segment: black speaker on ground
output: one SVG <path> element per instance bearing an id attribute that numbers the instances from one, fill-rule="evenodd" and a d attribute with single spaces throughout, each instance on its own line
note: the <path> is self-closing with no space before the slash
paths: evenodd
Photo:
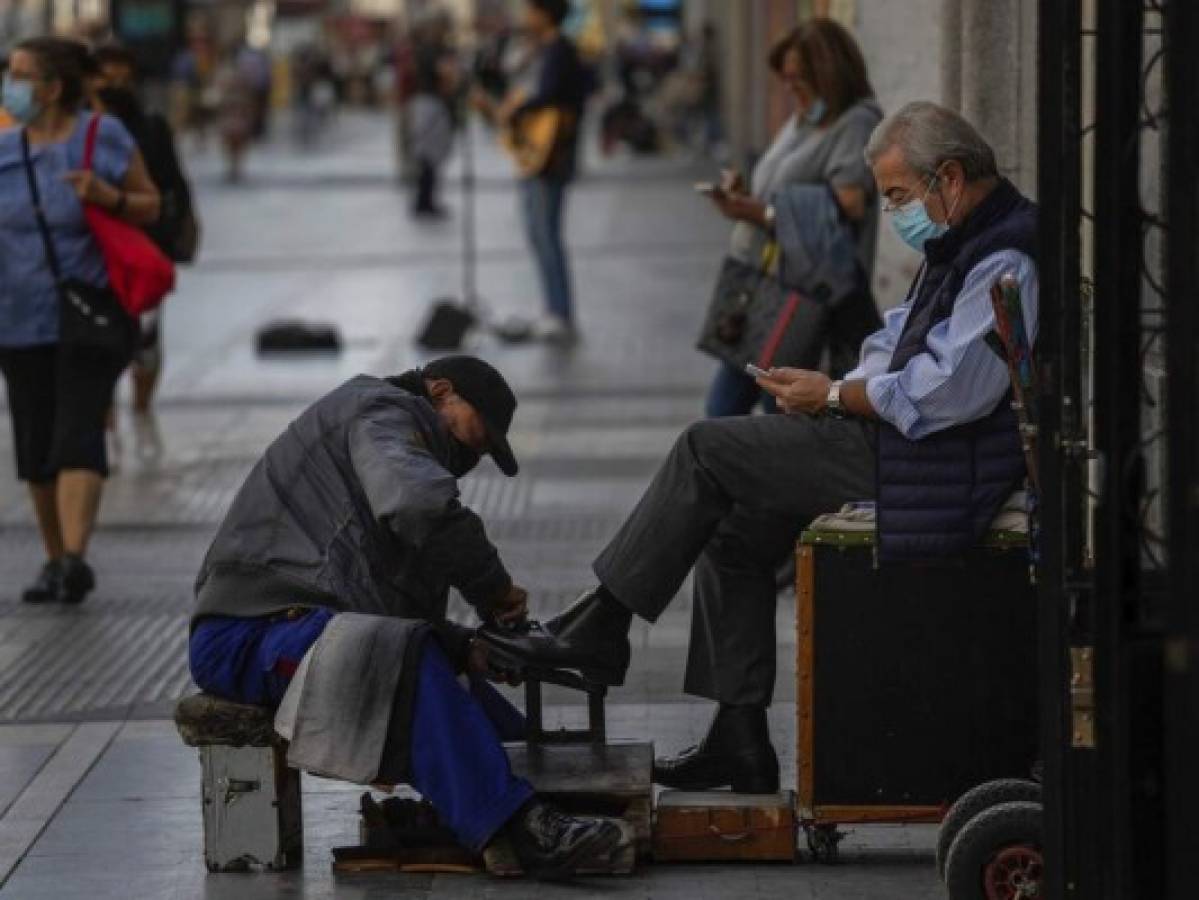
<path id="1" fill-rule="evenodd" d="M 428 350 L 442 351 L 460 349 L 466 333 L 477 321 L 477 314 L 464 305 L 445 298 L 434 302 L 427 319 L 417 335 L 416 341 L 421 348 Z"/>

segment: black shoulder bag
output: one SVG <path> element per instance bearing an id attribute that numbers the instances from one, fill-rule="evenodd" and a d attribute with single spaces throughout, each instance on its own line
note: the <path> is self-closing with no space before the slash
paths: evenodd
<path id="1" fill-rule="evenodd" d="M 60 324 L 60 343 L 73 349 L 109 358 L 117 369 L 123 369 L 131 357 L 137 337 L 136 324 L 110 289 L 93 286 L 76 279 L 64 279 L 42 206 L 30 154 L 27 134 L 23 128 L 21 135 L 21 147 L 24 166 L 34 210 L 47 259 L 59 296 Z"/>

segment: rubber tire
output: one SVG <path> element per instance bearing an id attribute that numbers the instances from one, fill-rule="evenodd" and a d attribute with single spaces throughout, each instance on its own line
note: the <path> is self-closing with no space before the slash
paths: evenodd
<path id="1" fill-rule="evenodd" d="M 1014 801 L 994 806 L 981 812 L 960 830 L 949 852 L 946 867 L 945 881 L 950 900 L 987 900 L 982 877 L 983 870 L 999 851 L 1015 845 L 1026 844 L 1042 848 L 1043 808 L 1040 803 L 1029 801 Z"/>
<path id="2" fill-rule="evenodd" d="M 936 849 L 936 865 L 938 876 L 944 881 L 948 854 L 954 840 L 962 828 L 972 819 L 984 810 L 1002 803 L 1017 801 L 1041 801 L 1043 787 L 1035 781 L 1014 778 L 993 780 L 976 786 L 964 794 L 950 807 L 941 824 Z"/>

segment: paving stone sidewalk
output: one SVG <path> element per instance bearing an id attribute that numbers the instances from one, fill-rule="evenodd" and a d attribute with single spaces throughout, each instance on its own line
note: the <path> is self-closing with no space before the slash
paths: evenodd
<path id="1" fill-rule="evenodd" d="M 392 373 L 420 361 L 411 341 L 432 298 L 459 292 L 459 219 L 421 227 L 406 218 L 407 199 L 391 184 L 390 124 L 379 119 L 350 115 L 314 154 L 277 145 L 258 152 L 243 188 L 223 187 L 213 157 L 192 158 L 206 230 L 202 260 L 185 273 L 165 312 L 167 362 L 158 417 L 163 453 L 143 458 L 125 415 L 120 469 L 109 484 L 93 551 L 100 589 L 79 609 L 25 607 L 17 597 L 42 555 L 23 492 L 13 480 L 8 430 L 0 430 L 0 898 L 117 898 L 632 897 L 929 898 L 942 896 L 931 866 L 932 828 L 862 828 L 850 835 L 844 865 L 659 867 L 630 878 L 565 887 L 457 876 L 331 876 L 328 848 L 355 841 L 357 787 L 305 778 L 306 862 L 303 871 L 277 875 L 207 876 L 201 857 L 198 763 L 167 720 L 174 700 L 190 689 L 184 650 L 191 584 L 209 538 L 244 475 L 267 442 L 311 399 L 357 372 Z M 571 198 L 569 231 L 585 341 L 573 352 L 506 347 L 484 338 L 474 348 L 508 374 L 522 400 L 512 441 L 523 464 L 520 478 L 505 479 L 487 462 L 463 483 L 464 500 L 482 513 L 509 566 L 531 591 L 535 616 L 551 615 L 591 582 L 590 561 L 635 501 L 680 430 L 698 415 L 712 364 L 691 347 L 725 245 L 726 229 L 689 188 L 700 172 L 675 163 L 597 162 Z M 610 732 L 616 737 L 652 737 L 661 751 L 677 750 L 701 737 L 712 710 L 680 694 L 691 607 L 685 590 L 659 624 L 634 629 L 634 663 L 626 686 L 610 697 Z M 480 144 L 480 294 L 497 315 L 535 312 L 537 291 L 502 159 Z M 251 350 L 254 328 L 279 316 L 335 321 L 348 340 L 341 355 L 301 360 L 261 360 Z M 794 772 L 794 601 L 784 594 L 778 607 L 780 672 L 771 728 L 786 772 Z M 583 715 L 574 695 L 549 693 L 550 718 L 567 723 Z"/>

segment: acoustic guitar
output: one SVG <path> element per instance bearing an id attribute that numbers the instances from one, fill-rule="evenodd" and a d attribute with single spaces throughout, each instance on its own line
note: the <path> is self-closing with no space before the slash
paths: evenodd
<path id="1" fill-rule="evenodd" d="M 499 124 L 498 107 L 494 100 L 479 92 L 474 95 L 474 104 L 492 123 L 500 126 L 499 143 L 512 159 L 520 177 L 525 178 L 537 176 L 546 170 L 557 146 L 575 126 L 575 115 L 560 107 L 550 106 L 532 109 L 516 115 L 506 124 Z M 512 103 L 517 106 L 521 101 L 519 96 Z"/>

